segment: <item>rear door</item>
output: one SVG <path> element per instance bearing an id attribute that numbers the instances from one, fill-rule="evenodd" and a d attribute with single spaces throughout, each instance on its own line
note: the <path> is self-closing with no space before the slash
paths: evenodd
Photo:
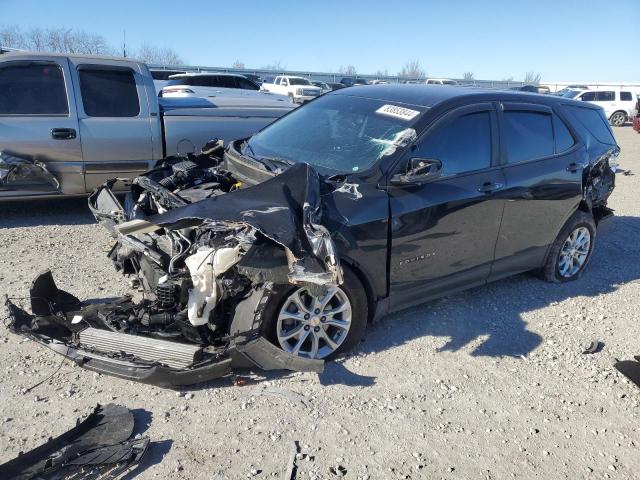
<path id="1" fill-rule="evenodd" d="M 85 167 L 85 181 L 87 190 L 91 191 L 109 179 L 115 177 L 132 178 L 152 167 L 154 155 L 151 116 L 143 72 L 137 71 L 134 63 L 129 64 L 117 61 L 94 59 L 71 59 L 72 72 L 79 87 L 78 102 L 78 121 Z M 158 122 L 157 112 L 152 122 Z"/>
<path id="2" fill-rule="evenodd" d="M 553 241 L 563 225 L 579 204 L 582 197 L 582 173 L 586 160 L 584 151 L 565 121 L 548 106 L 522 103 L 504 103 L 499 113 L 501 138 L 503 171 L 506 184 L 502 197 L 506 200 L 500 233 L 496 247 L 496 256 L 492 272 L 492 279 L 498 278 L 540 267 L 544 260 L 548 247 Z"/>
<path id="3" fill-rule="evenodd" d="M 484 283 L 489 275 L 504 203 L 500 195 L 504 182 L 499 164 L 496 113 L 491 103 L 484 103 L 459 108 L 447 114 L 428 130 L 407 155 L 414 158 L 442 161 L 442 176 L 419 186 L 389 186 L 391 218 L 390 283 L 392 310 L 421 302 L 427 298 L 462 287 Z M 407 157 L 398 167 L 399 172 L 406 170 Z"/>
<path id="4" fill-rule="evenodd" d="M 44 162 L 47 168 L 59 181 L 61 191 L 68 194 L 76 194 L 85 192 L 82 154 L 76 109 L 76 104 L 67 57 L 45 57 L 35 56 L 27 59 L 0 61 L 0 151 L 20 157 Z M 0 198 L 13 196 L 17 194 L 28 195 L 50 194 L 57 192 L 56 187 L 49 182 L 36 178 L 18 178 L 0 185 Z"/>

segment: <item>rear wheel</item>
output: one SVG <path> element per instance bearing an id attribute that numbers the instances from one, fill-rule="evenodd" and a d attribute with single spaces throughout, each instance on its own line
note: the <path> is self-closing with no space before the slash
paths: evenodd
<path id="1" fill-rule="evenodd" d="M 542 272 L 542 277 L 547 281 L 557 283 L 575 280 L 581 276 L 589 262 L 594 248 L 596 232 L 596 226 L 592 215 L 582 211 L 577 211 L 567 222 L 552 245 L 551 249 Z"/>
<path id="2" fill-rule="evenodd" d="M 354 348 L 363 336 L 366 325 L 368 312 L 366 295 L 362 286 L 356 276 L 348 270 L 344 268 L 344 282 L 341 286 L 330 287 L 321 295 L 314 294 L 306 287 L 292 287 L 288 285 L 275 286 L 262 315 L 263 334 L 275 345 L 292 354 L 307 358 L 329 360 L 349 351 Z"/>
<path id="3" fill-rule="evenodd" d="M 612 126 L 616 126 L 617 127 L 622 126 L 626 123 L 627 119 L 627 116 L 625 112 L 619 111 L 613 113 L 610 118 L 610 122 Z"/>

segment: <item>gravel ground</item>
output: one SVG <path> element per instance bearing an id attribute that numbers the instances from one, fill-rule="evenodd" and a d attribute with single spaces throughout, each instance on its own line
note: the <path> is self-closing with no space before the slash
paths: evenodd
<path id="1" fill-rule="evenodd" d="M 246 478 L 283 478 L 294 440 L 299 442 L 297 479 L 349 478 L 354 479 L 404 478 L 491 479 L 518 478 L 604 478 L 631 479 L 640 476 L 640 390 L 613 369 L 614 359 L 629 359 L 640 353 L 640 262 L 640 207 L 637 194 L 640 184 L 640 136 L 628 127 L 615 129 L 622 151 L 621 166 L 639 172 L 634 176 L 620 176 L 610 203 L 618 215 L 600 232 L 591 265 L 581 280 L 565 285 L 549 285 L 529 275 L 522 275 L 426 304 L 388 318 L 369 329 L 365 340 L 353 355 L 327 366 L 324 374 L 247 374 L 243 387 L 228 378 L 179 393 L 94 374 L 69 364 L 43 347 L 0 330 L 0 463 L 72 427 L 76 418 L 87 413 L 97 403 L 119 402 L 133 410 L 152 442 L 150 452 L 135 472 L 141 478 L 229 479 Z M 0 243 L 3 247 L 0 292 L 23 297 L 36 272 L 51 267 L 59 286 L 83 298 L 127 293 L 127 281 L 115 272 L 105 255 L 112 243 L 102 228 L 95 225 L 83 199 L 1 206 Z M 596 338 L 606 343 L 600 354 L 582 355 L 583 347 Z M 26 394 L 24 390 L 57 371 L 55 377 Z"/>

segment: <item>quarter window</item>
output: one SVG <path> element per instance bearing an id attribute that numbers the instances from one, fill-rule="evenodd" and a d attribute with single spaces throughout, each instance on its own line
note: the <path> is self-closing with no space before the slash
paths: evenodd
<path id="1" fill-rule="evenodd" d="M 631 92 L 623 91 L 624 92 L 620 92 L 620 100 L 623 101 L 633 101 L 633 97 Z"/>
<path id="2" fill-rule="evenodd" d="M 574 139 L 564 122 L 556 115 L 554 113 L 553 118 L 553 123 L 555 142 L 556 147 L 555 152 L 557 153 L 561 153 L 571 148 L 575 143 Z"/>
<path id="3" fill-rule="evenodd" d="M 585 108 L 580 106 L 566 105 L 565 107 L 572 115 L 576 117 L 579 122 L 599 141 L 606 144 L 617 145 L 609 125 L 603 111 L 600 109 Z"/>
<path id="4" fill-rule="evenodd" d="M 416 157 L 428 159 L 436 159 L 442 161 L 442 175 L 451 175 L 488 168 L 491 164 L 491 122 L 490 113 L 485 111 L 468 114 L 457 118 L 450 123 L 429 133 L 423 143 L 412 153 L 412 157 Z"/>
<path id="5" fill-rule="evenodd" d="M 60 67 L 54 63 L 33 63 L 31 64 L 20 64 L 10 65 L 0 68 L 0 114 L 5 115 L 68 115 L 69 112 L 63 73 Z"/>
<path id="6" fill-rule="evenodd" d="M 553 128 L 550 114 L 540 112 L 528 111 L 505 111 L 504 116 L 507 155 L 508 163 L 518 163 L 548 156 L 554 154 Z"/>
<path id="7" fill-rule="evenodd" d="M 134 117 L 139 114 L 140 108 L 136 85 L 133 71 L 121 69 L 80 68 L 79 72 L 81 93 L 85 113 L 91 117 Z"/>

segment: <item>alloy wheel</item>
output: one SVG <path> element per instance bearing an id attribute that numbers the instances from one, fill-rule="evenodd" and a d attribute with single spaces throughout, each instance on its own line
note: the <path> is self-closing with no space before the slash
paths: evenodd
<path id="1" fill-rule="evenodd" d="M 617 112 L 612 115 L 611 120 L 611 124 L 614 126 L 621 126 L 625 123 L 626 119 L 625 115 L 621 112 Z"/>
<path id="2" fill-rule="evenodd" d="M 559 255 L 558 266 L 559 275 L 564 278 L 570 278 L 577 274 L 584 266 L 589 254 L 591 246 L 591 234 L 588 228 L 584 227 L 579 227 L 572 231 L 564 242 Z"/>
<path id="3" fill-rule="evenodd" d="M 279 345 L 284 350 L 292 354 L 314 359 L 322 359 L 334 353 L 344 342 L 351 326 L 352 309 L 350 300 L 342 288 L 338 287 L 330 287 L 323 296 L 314 296 L 305 288 L 299 288 L 292 292 L 285 300 L 277 316 L 276 334 Z"/>

